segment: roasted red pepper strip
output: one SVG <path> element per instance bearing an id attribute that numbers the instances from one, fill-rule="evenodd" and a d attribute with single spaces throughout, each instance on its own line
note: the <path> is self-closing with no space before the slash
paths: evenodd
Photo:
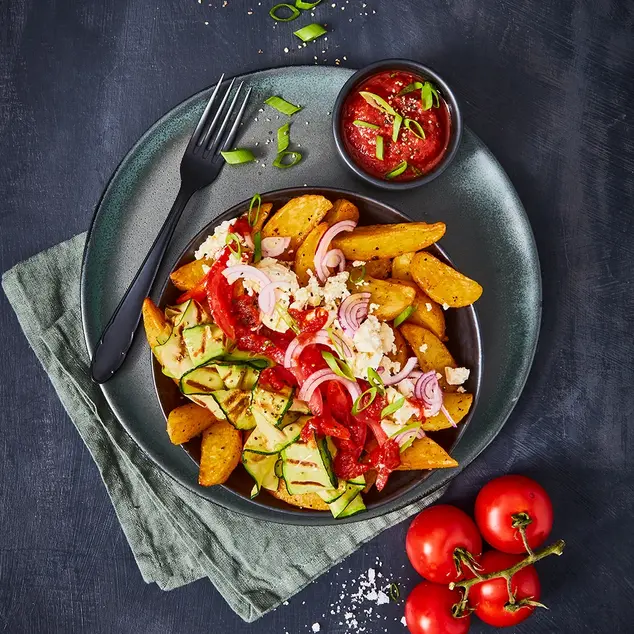
<path id="1" fill-rule="evenodd" d="M 281 366 L 279 365 L 270 368 L 266 368 L 260 372 L 258 383 L 274 391 L 281 391 L 287 386 L 294 386 L 298 384 L 295 378 L 290 372 Z"/>
<path id="2" fill-rule="evenodd" d="M 321 307 L 311 310 L 304 310 L 289 308 L 288 313 L 295 319 L 302 334 L 314 333 L 322 329 L 327 322 L 329 316 L 327 310 Z"/>
<path id="3" fill-rule="evenodd" d="M 376 487 L 380 491 L 386 486 L 389 474 L 400 465 L 400 449 L 398 443 L 393 439 L 387 439 L 384 443 L 373 450 L 368 457 L 367 462 L 368 466 L 375 468 L 377 472 Z"/>

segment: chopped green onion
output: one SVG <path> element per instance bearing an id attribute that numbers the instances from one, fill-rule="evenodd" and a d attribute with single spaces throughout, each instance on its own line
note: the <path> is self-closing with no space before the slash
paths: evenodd
<path id="1" fill-rule="evenodd" d="M 379 394 L 383 396 L 385 392 L 385 387 L 383 381 L 377 371 L 370 367 L 369 367 L 367 371 L 367 375 L 368 381 L 372 387 L 376 388 Z"/>
<path id="2" fill-rule="evenodd" d="M 397 602 L 400 597 L 400 591 L 399 587 L 397 583 L 394 582 L 390 584 L 388 593 L 390 598 L 393 602 Z"/>
<path id="3" fill-rule="evenodd" d="M 411 83 L 400 91 L 397 95 L 398 96 L 403 96 L 410 93 L 420 89 L 422 89 L 423 84 L 420 82 L 414 82 L 412 83 Z"/>
<path id="4" fill-rule="evenodd" d="M 281 3 L 276 5 L 270 9 L 269 14 L 274 20 L 284 22 L 291 21 L 295 19 L 300 16 L 300 12 L 294 5 L 283 3 Z M 280 9 L 286 9 L 291 12 L 289 17 L 281 17 L 277 15 Z"/>
<path id="5" fill-rule="evenodd" d="M 372 129 L 379 129 L 380 127 L 381 126 L 372 123 L 360 120 L 354 120 L 352 124 L 358 127 L 362 127 Z"/>
<path id="6" fill-rule="evenodd" d="M 352 408 L 351 412 L 353 415 L 357 415 L 366 409 L 372 404 L 376 397 L 378 391 L 375 387 L 371 387 L 360 395 L 354 402 Z M 364 397 L 368 397 L 367 403 L 363 404 Z"/>
<path id="7" fill-rule="evenodd" d="M 404 405 L 405 401 L 405 397 L 403 397 L 389 405 L 384 408 L 381 412 L 381 418 L 385 417 L 392 414 L 400 409 Z"/>
<path id="8" fill-rule="evenodd" d="M 354 284 L 358 284 L 363 281 L 366 273 L 366 269 L 365 265 L 360 266 L 362 267 L 357 267 L 353 268 L 351 272 L 349 277 L 350 281 L 354 283 Z M 352 275 L 355 271 L 359 271 L 358 276 L 353 279 Z"/>
<path id="9" fill-rule="evenodd" d="M 385 179 L 391 179 L 396 177 L 402 174 L 406 170 L 408 166 L 407 161 L 403 161 L 392 170 L 385 175 Z"/>
<path id="10" fill-rule="evenodd" d="M 281 305 L 276 303 L 275 308 L 276 311 L 280 317 L 289 327 L 298 336 L 301 332 L 299 327 L 295 320 L 288 313 Z"/>
<path id="11" fill-rule="evenodd" d="M 312 9 L 319 4 L 323 0 L 318 0 L 314 2 L 305 2 L 302 0 L 296 0 L 295 5 L 298 9 L 305 10 L 310 10 Z"/>
<path id="12" fill-rule="evenodd" d="M 335 349 L 340 358 L 345 358 L 343 351 L 338 344 L 340 337 L 334 331 L 333 327 L 331 326 L 326 329 L 326 330 Z"/>
<path id="13" fill-rule="evenodd" d="M 237 149 L 230 151 L 220 151 L 227 164 L 234 165 L 242 164 L 254 161 L 255 157 L 251 151 L 247 149 Z"/>
<path id="14" fill-rule="evenodd" d="M 422 87 L 421 94 L 421 98 L 423 110 L 428 110 L 432 107 L 433 103 L 433 97 L 431 87 L 432 89 L 430 82 L 425 82 Z"/>
<path id="15" fill-rule="evenodd" d="M 290 141 L 290 123 L 288 122 L 283 125 L 277 130 L 277 143 L 278 153 L 283 152 L 288 148 Z"/>
<path id="16" fill-rule="evenodd" d="M 437 90 L 431 82 L 427 81 L 423 83 L 417 81 L 410 84 L 400 91 L 396 96 L 403 96 L 420 89 L 421 91 L 421 99 L 423 110 L 429 110 L 432 106 L 438 108 L 440 105 L 440 98 Z"/>
<path id="17" fill-rule="evenodd" d="M 360 94 L 367 103 L 376 108 L 390 115 L 395 116 L 398 114 L 390 104 L 386 100 L 379 96 L 373 93 L 365 91 L 361 91 Z"/>
<path id="18" fill-rule="evenodd" d="M 282 169 L 290 168 L 298 163 L 303 159 L 301 153 L 294 151 L 285 151 L 278 153 L 276 158 L 273 162 L 273 166 Z M 286 163 L 284 159 L 288 156 L 292 157 L 290 163 Z"/>
<path id="19" fill-rule="evenodd" d="M 314 23 L 306 26 L 294 32 L 294 35 L 304 42 L 309 42 L 314 40 L 322 36 L 328 32 L 323 26 L 319 24 Z"/>
<path id="20" fill-rule="evenodd" d="M 378 135 L 376 138 L 376 158 L 380 160 L 384 160 L 384 140 L 382 136 Z"/>
<path id="21" fill-rule="evenodd" d="M 234 254 L 240 259 L 242 255 L 242 251 L 241 240 L 239 235 L 231 232 L 227 234 L 225 243 Z"/>
<path id="22" fill-rule="evenodd" d="M 394 327 L 397 327 L 407 320 L 413 313 L 416 309 L 416 306 L 412 305 L 402 311 L 394 320 Z"/>
<path id="23" fill-rule="evenodd" d="M 412 119 L 406 118 L 404 123 L 406 128 L 412 132 L 415 136 L 422 140 L 424 140 L 426 137 L 423 127 L 421 125 L 418 121 Z"/>
<path id="24" fill-rule="evenodd" d="M 253 261 L 256 265 L 260 261 L 262 257 L 261 242 L 261 232 L 256 232 L 253 236 L 254 247 L 253 256 Z"/>
<path id="25" fill-rule="evenodd" d="M 440 106 L 440 99 L 439 94 L 437 90 L 434 86 L 434 85 L 429 82 L 427 83 L 429 83 L 433 98 L 434 103 L 432 107 L 439 108 Z"/>
<path id="26" fill-rule="evenodd" d="M 351 368 L 341 359 L 337 359 L 331 352 L 326 351 L 322 351 L 322 356 L 332 371 L 339 376 L 346 379 L 354 381 L 356 380 Z"/>
<path id="27" fill-rule="evenodd" d="M 285 115 L 290 116 L 302 109 L 302 106 L 298 106 L 293 104 L 278 96 L 272 96 L 267 98 L 264 103 L 272 107 L 280 112 Z"/>
<path id="28" fill-rule="evenodd" d="M 392 141 L 395 142 L 398 140 L 398 136 L 402 122 L 403 122 L 403 118 L 402 116 L 397 114 L 394 118 L 393 124 Z"/>
<path id="29" fill-rule="evenodd" d="M 258 221 L 261 208 L 262 199 L 260 194 L 255 194 L 252 198 L 250 204 L 247 216 L 249 226 L 253 227 Z M 257 202 L 257 210 L 254 218 L 252 215 L 253 208 Z"/>

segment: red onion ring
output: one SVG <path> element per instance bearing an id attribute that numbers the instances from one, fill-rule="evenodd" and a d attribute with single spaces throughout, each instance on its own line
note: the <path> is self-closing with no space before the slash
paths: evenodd
<path id="1" fill-rule="evenodd" d="M 291 241 L 291 237 L 267 237 L 262 239 L 261 244 L 262 257 L 276 257 L 282 254 L 288 247 Z"/>
<path id="2" fill-rule="evenodd" d="M 276 298 L 275 290 L 285 288 L 290 290 L 291 286 L 289 282 L 273 281 L 261 288 L 258 298 L 258 304 L 260 308 L 265 314 L 270 315 L 275 308 Z"/>
<path id="3" fill-rule="evenodd" d="M 245 244 L 246 247 L 250 249 L 254 249 L 254 243 L 250 233 L 245 233 L 243 237 Z"/>
<path id="4" fill-rule="evenodd" d="M 338 268 L 339 272 L 342 272 L 345 268 L 345 256 L 340 249 L 333 249 L 328 251 L 324 257 L 324 263 L 326 267 L 333 268 Z"/>
<path id="5" fill-rule="evenodd" d="M 334 224 L 324 234 L 320 240 L 315 254 L 314 261 L 317 276 L 320 281 L 324 282 L 330 274 L 324 261 L 332 240 L 341 232 L 352 231 L 356 226 L 356 222 L 349 220 L 345 220 Z"/>
<path id="6" fill-rule="evenodd" d="M 345 356 L 351 356 L 352 352 L 347 344 L 339 337 L 335 333 L 336 342 L 333 341 L 330 335 L 327 331 L 323 329 L 308 335 L 303 335 L 292 340 L 286 351 L 284 361 L 284 367 L 289 368 L 294 367 L 297 363 L 298 359 L 302 352 L 308 345 L 321 344 L 329 347 L 337 353 L 337 348 L 335 344 L 340 345 Z"/>
<path id="7" fill-rule="evenodd" d="M 225 276 L 229 283 L 234 283 L 238 278 L 259 282 L 262 288 L 271 282 L 271 280 L 266 274 L 255 267 L 254 266 L 242 264 L 228 267 L 221 272 Z"/>
<path id="8" fill-rule="evenodd" d="M 380 374 L 382 379 L 385 386 L 393 385 L 408 377 L 412 372 L 418 364 L 416 357 L 410 357 L 407 361 L 401 371 L 396 374 L 392 376 Z"/>
<path id="9" fill-rule="evenodd" d="M 414 396 L 419 400 L 423 402 L 426 413 L 430 417 L 435 415 L 441 410 L 443 403 L 443 397 L 435 371 L 429 371 L 421 376 L 417 381 L 414 388 Z"/>
<path id="10" fill-rule="evenodd" d="M 422 430 L 422 426 L 417 429 L 415 428 L 399 433 L 392 438 L 397 442 L 400 448 L 401 447 L 410 440 L 420 438 L 419 434 Z M 423 436 L 425 435 L 423 430 Z"/>
<path id="11" fill-rule="evenodd" d="M 342 383 L 348 390 L 354 401 L 361 394 L 361 390 L 356 381 L 352 381 L 339 376 L 331 370 L 327 368 L 315 372 L 308 377 L 299 391 L 298 398 L 305 401 L 310 401 L 317 388 L 323 383 L 327 381 L 332 380 Z"/>
<path id="12" fill-rule="evenodd" d="M 453 419 L 448 411 L 443 404 L 442 406 L 441 404 L 441 410 L 442 412 L 453 427 L 456 428 L 457 426 L 456 422 Z"/>
<path id="13" fill-rule="evenodd" d="M 369 292 L 363 292 L 350 295 L 339 305 L 338 314 L 339 321 L 346 335 L 352 338 L 360 326 L 362 321 L 367 317 L 369 302 L 371 295 Z"/>

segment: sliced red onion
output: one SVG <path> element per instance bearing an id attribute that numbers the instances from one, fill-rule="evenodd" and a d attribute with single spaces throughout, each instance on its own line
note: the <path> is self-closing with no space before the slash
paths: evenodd
<path id="1" fill-rule="evenodd" d="M 300 389 L 298 396 L 299 400 L 310 401 L 316 389 L 324 382 L 332 380 L 342 383 L 348 390 L 354 401 L 361 394 L 361 390 L 356 381 L 352 381 L 339 376 L 331 370 L 327 368 L 315 372 L 308 377 Z"/>
<path id="2" fill-rule="evenodd" d="M 441 410 L 442 412 L 453 427 L 456 428 L 457 426 L 456 422 L 453 419 L 448 411 L 443 404 L 442 406 L 441 404 Z"/>
<path id="3" fill-rule="evenodd" d="M 262 239 L 261 244 L 262 257 L 276 257 L 282 254 L 288 247 L 291 241 L 291 237 L 267 237 Z"/>
<path id="4" fill-rule="evenodd" d="M 352 338 L 360 326 L 362 321 L 368 316 L 368 308 L 371 295 L 369 292 L 362 292 L 353 294 L 344 299 L 338 310 L 338 319 L 346 335 Z"/>
<path id="5" fill-rule="evenodd" d="M 437 414 L 441 409 L 443 402 L 443 397 L 435 371 L 429 371 L 421 376 L 417 381 L 414 388 L 414 396 L 419 400 L 423 402 L 426 415 L 431 417 Z"/>
<path id="6" fill-rule="evenodd" d="M 314 263 L 318 279 L 323 283 L 329 276 L 329 272 L 325 262 L 325 258 L 329 249 L 331 241 L 341 232 L 352 231 L 356 226 L 356 222 L 349 220 L 346 220 L 336 223 L 326 231 L 320 240 L 314 258 Z"/>
<path id="7" fill-rule="evenodd" d="M 422 425 L 421 426 L 418 430 L 417 435 L 417 439 L 420 439 L 425 437 L 426 435 Z"/>
<path id="8" fill-rule="evenodd" d="M 324 263 L 327 267 L 332 268 L 338 268 L 339 272 L 343 271 L 345 268 L 345 256 L 340 249 L 332 249 L 327 252 L 324 258 Z"/>
<path id="9" fill-rule="evenodd" d="M 380 374 L 382 379 L 385 386 L 393 385 L 408 377 L 416 367 L 418 363 L 416 357 L 410 357 L 407 361 L 401 371 L 396 374 L 392 376 Z"/>
<path id="10" fill-rule="evenodd" d="M 275 292 L 277 288 L 290 290 L 291 284 L 287 282 L 277 281 L 272 281 L 261 288 L 258 298 L 258 304 L 260 308 L 265 314 L 269 315 L 273 312 L 277 298 Z"/>
<path id="11" fill-rule="evenodd" d="M 336 351 L 337 351 L 336 345 L 340 346 L 345 356 L 351 356 L 352 352 L 347 344 L 339 337 L 335 334 L 336 341 L 334 343 L 329 333 L 323 329 L 309 335 L 304 335 L 300 337 L 296 337 L 289 345 L 286 351 L 284 361 L 284 367 L 289 368 L 294 367 L 297 363 L 298 359 L 302 352 L 308 345 L 321 344 L 327 346 Z"/>
<path id="12" fill-rule="evenodd" d="M 242 264 L 243 265 L 238 265 L 227 267 L 222 273 L 231 284 L 238 279 L 245 279 L 257 282 L 259 282 L 261 289 L 272 281 L 266 274 L 255 267 L 250 265 Z"/>
<path id="13" fill-rule="evenodd" d="M 245 244 L 246 247 L 250 249 L 254 249 L 255 246 L 252 238 L 250 233 L 246 233 L 243 237 Z"/>
<path id="14" fill-rule="evenodd" d="M 421 430 L 422 432 L 422 426 L 418 428 L 412 428 L 408 430 L 402 432 L 398 434 L 393 437 L 397 444 L 401 447 L 405 444 L 411 440 L 422 437 L 418 435 Z M 424 437 L 424 431 L 423 434 Z"/>

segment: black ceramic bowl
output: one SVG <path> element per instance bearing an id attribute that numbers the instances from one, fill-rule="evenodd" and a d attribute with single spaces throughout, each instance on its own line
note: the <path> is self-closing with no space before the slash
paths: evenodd
<path id="1" fill-rule="evenodd" d="M 463 128 L 462 115 L 455 95 L 443 78 L 430 68 L 414 61 L 402 59 L 388 59 L 366 66 L 355 73 L 344 85 L 338 95 L 333 111 L 332 126 L 335 143 L 340 156 L 348 168 L 365 181 L 379 188 L 395 191 L 411 189 L 428 183 L 440 175 L 449 165 L 455 156 L 461 140 Z M 397 70 L 407 71 L 429 80 L 436 86 L 448 107 L 451 123 L 449 143 L 442 159 L 431 171 L 411 180 L 403 181 L 387 180 L 375 177 L 363 169 L 348 152 L 342 129 L 342 110 L 347 97 L 362 83 L 370 77 L 389 70 Z"/>
<path id="2" fill-rule="evenodd" d="M 240 463 L 224 487 L 240 498 L 245 514 L 255 516 L 255 507 L 264 507 L 275 513 L 273 521 L 303 525 L 336 524 L 363 520 L 386 514 L 431 494 L 435 490 L 424 483 L 430 471 L 397 471 L 392 474 L 385 489 L 379 493 L 374 488 L 364 497 L 368 511 L 340 520 L 335 520 L 330 513 L 306 510 L 286 504 L 264 491 L 254 500 L 249 499 L 253 481 Z M 479 396 L 482 367 L 482 356 L 479 325 L 473 306 L 446 312 L 448 341 L 447 345 L 459 365 L 471 368 L 471 373 L 465 388 L 474 395 L 474 402 L 470 412 L 457 429 L 449 429 L 434 433 L 433 439 L 451 453 L 471 420 Z M 380 224 L 410 222 L 411 220 L 395 209 L 371 198 L 343 190 L 328 188 L 301 187 L 274 191 L 262 195 L 263 202 L 272 202 L 275 210 L 294 197 L 306 194 L 321 194 L 332 200 L 344 197 L 357 205 L 360 211 L 360 224 Z M 157 360 L 152 356 L 152 372 L 157 396 L 166 419 L 172 409 L 187 402 L 174 382 L 163 374 Z M 231 208 L 200 231 L 192 240 L 178 259 L 175 269 L 193 260 L 195 251 L 216 226 L 225 220 L 239 216 L 248 210 L 248 200 Z M 181 293 L 168 279 L 160 293 L 159 306 L 163 308 L 173 303 Z M 200 439 L 195 439 L 183 447 L 195 461 L 200 462 Z M 434 245 L 426 249 L 445 262 L 451 262 L 441 247 Z"/>

